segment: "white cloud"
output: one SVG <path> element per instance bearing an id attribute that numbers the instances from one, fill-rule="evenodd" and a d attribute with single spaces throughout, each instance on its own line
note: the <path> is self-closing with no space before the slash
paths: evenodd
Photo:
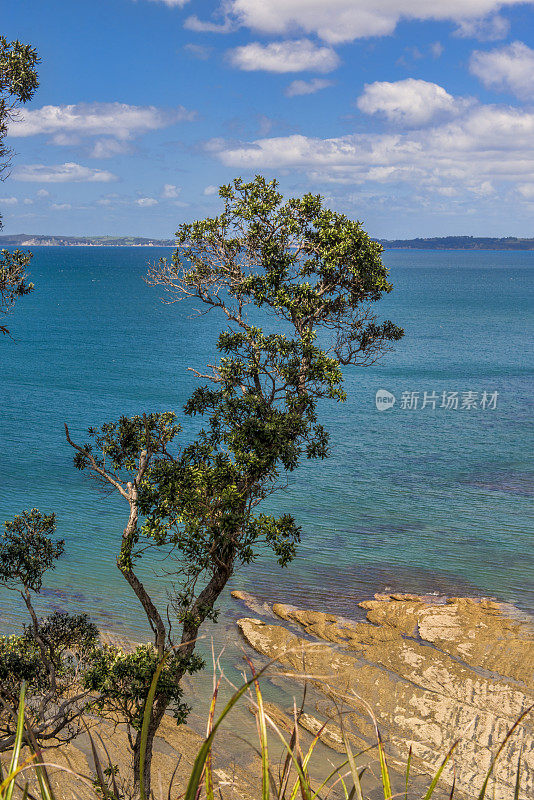
<path id="1" fill-rule="evenodd" d="M 485 19 L 467 19 L 461 21 L 455 35 L 465 38 L 474 38 L 483 41 L 493 41 L 505 38 L 508 34 L 510 29 L 510 24 L 508 20 L 500 15 L 497 14 Z"/>
<path id="2" fill-rule="evenodd" d="M 79 135 L 75 134 L 65 133 L 57 133 L 53 135 L 52 140 L 53 144 L 60 146 L 75 146 L 79 144 L 81 140 Z"/>
<path id="3" fill-rule="evenodd" d="M 449 116 L 460 112 L 465 105 L 464 101 L 457 100 L 442 87 L 437 84 L 417 79 L 411 78 L 394 82 L 377 82 L 365 85 L 364 91 L 357 101 L 358 109 L 367 114 L 381 114 L 394 123 L 417 126 L 425 124 L 439 116 Z"/>
<path id="4" fill-rule="evenodd" d="M 108 158 L 118 155 L 126 154 L 132 152 L 132 147 L 128 142 L 115 139 L 110 137 L 96 140 L 89 152 L 90 157 L 99 159 Z"/>
<path id="5" fill-rule="evenodd" d="M 301 80 L 295 80 L 290 84 L 289 84 L 284 93 L 288 97 L 312 94 L 322 89 L 332 86 L 334 82 L 324 79 L 317 78 L 309 81 Z"/>
<path id="6" fill-rule="evenodd" d="M 209 185 L 204 188 L 203 193 L 204 195 L 209 196 L 216 195 L 220 188 L 214 185 Z"/>
<path id="7" fill-rule="evenodd" d="M 534 51 L 522 42 L 516 41 L 505 47 L 489 51 L 476 51 L 472 54 L 470 62 L 470 69 L 487 87 L 510 91 L 521 98 L 534 98 Z"/>
<path id="8" fill-rule="evenodd" d="M 527 200 L 534 200 L 534 182 L 530 183 L 519 184 L 517 187 L 518 192 Z"/>
<path id="9" fill-rule="evenodd" d="M 429 0 L 375 0 L 371 3 L 366 0 L 280 0 L 231 0 L 223 5 L 241 25 L 263 33 L 279 35 L 302 31 L 309 34 L 316 34 L 324 40 L 332 44 L 351 41 L 361 37 L 390 35 L 394 30 L 401 19 L 453 21 L 462 24 L 481 20 L 505 7 L 517 5 L 520 0 Z"/>
<path id="10" fill-rule="evenodd" d="M 192 121 L 196 119 L 196 112 L 187 110 L 182 106 L 172 109 L 161 109 L 154 106 L 135 106 L 116 102 L 114 103 L 97 103 L 60 106 L 47 105 L 39 109 L 21 111 L 17 121 L 9 126 L 8 134 L 13 137 L 23 137 L 41 134 L 52 134 L 56 144 L 77 143 L 80 139 L 71 137 L 104 136 L 112 136 L 120 140 L 127 140 L 137 135 L 166 127 L 181 121 Z"/>
<path id="11" fill-rule="evenodd" d="M 444 51 L 444 47 L 441 42 L 437 41 L 430 45 L 430 51 L 431 53 L 434 58 L 438 58 L 442 55 Z"/>
<path id="12" fill-rule="evenodd" d="M 494 106 L 478 106 L 466 110 L 465 114 L 450 122 L 425 129 L 392 134 L 356 134 L 327 139 L 296 135 L 260 139 L 237 146 L 213 139 L 207 149 L 226 166 L 251 171 L 263 169 L 305 171 L 311 179 L 326 183 L 403 185 L 413 192 L 427 191 L 452 196 L 454 192 L 466 192 L 485 197 L 503 187 L 534 183 L 534 112 Z"/>
<path id="13" fill-rule="evenodd" d="M 7 205 L 14 205 L 18 204 L 18 200 L 16 197 L 12 196 L 10 197 L 0 197 L 0 204 Z"/>
<path id="14" fill-rule="evenodd" d="M 50 194 L 51 193 L 47 190 L 43 188 L 41 188 L 36 192 L 36 196 L 40 198 L 44 198 L 49 196 Z"/>
<path id="15" fill-rule="evenodd" d="M 73 182 L 109 182 L 117 180 L 116 176 L 110 172 L 86 167 L 73 162 L 67 162 L 63 164 L 50 166 L 37 164 L 18 167 L 13 174 L 13 179 L 26 182 L 58 183 Z"/>
<path id="16" fill-rule="evenodd" d="M 148 0 L 151 2 L 157 2 L 162 3 L 170 7 L 184 7 L 190 0 Z"/>
<path id="17" fill-rule="evenodd" d="M 150 207 L 158 204 L 158 200 L 154 198 L 150 197 L 145 197 L 135 200 L 136 204 L 142 207 Z"/>
<path id="18" fill-rule="evenodd" d="M 259 70 L 277 73 L 283 73 L 305 71 L 329 72 L 335 69 L 339 64 L 339 58 L 333 49 L 326 47 L 320 47 L 306 39 L 279 41 L 265 45 L 255 42 L 236 48 L 229 53 L 231 63 L 240 69 L 248 71 Z"/>
<path id="19" fill-rule="evenodd" d="M 162 195 L 163 198 L 170 199 L 177 198 L 181 191 L 181 187 L 177 187 L 176 185 L 170 184 L 165 184 L 163 188 Z"/>
<path id="20" fill-rule="evenodd" d="M 213 48 L 197 44 L 189 43 L 184 46 L 184 50 L 195 58 L 202 60 L 207 60 L 210 56 Z"/>
<path id="21" fill-rule="evenodd" d="M 72 208 L 71 204 L 67 203 L 52 203 L 50 207 L 54 210 L 68 210 Z"/>
<path id="22" fill-rule="evenodd" d="M 34 204 L 34 200 L 30 198 L 25 198 L 23 201 L 24 205 L 32 205 Z"/>
<path id="23" fill-rule="evenodd" d="M 184 24 L 184 28 L 196 32 L 204 33 L 204 32 L 225 34 L 234 30 L 236 26 L 232 20 L 228 17 L 225 17 L 224 21 L 220 23 L 205 21 L 200 20 L 196 15 L 192 15 L 185 20 Z"/>

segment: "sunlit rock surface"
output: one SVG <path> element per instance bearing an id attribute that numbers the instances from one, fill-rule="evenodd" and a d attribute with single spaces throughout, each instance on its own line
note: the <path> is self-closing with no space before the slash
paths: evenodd
<path id="1" fill-rule="evenodd" d="M 329 722 L 323 742 L 337 750 L 341 749 L 338 707 L 344 709 L 343 723 L 354 742 L 371 743 L 376 732 L 369 712 L 376 718 L 393 766 L 405 764 L 410 746 L 413 754 L 413 768 L 420 773 L 434 773 L 454 741 L 459 740 L 454 756 L 445 769 L 441 780 L 451 784 L 456 774 L 456 788 L 466 797 L 476 796 L 497 749 L 516 720 L 534 703 L 534 641 L 532 621 L 510 606 L 485 599 L 424 597 L 398 594 L 382 595 L 360 604 L 368 621 L 355 622 L 327 614 L 275 603 L 263 618 L 242 618 L 237 623 L 246 641 L 258 652 L 312 681 L 325 700 L 317 703 L 318 717 L 302 718 L 303 727 L 315 733 L 323 723 Z M 522 748 L 521 798 L 534 797 L 534 713 L 524 718 L 507 741 L 495 766 L 488 796 L 501 800 L 512 798 L 519 754 Z M 249 595 L 234 595 L 261 616 L 265 607 Z M 273 611 L 279 622 L 269 620 L 268 613 Z"/>

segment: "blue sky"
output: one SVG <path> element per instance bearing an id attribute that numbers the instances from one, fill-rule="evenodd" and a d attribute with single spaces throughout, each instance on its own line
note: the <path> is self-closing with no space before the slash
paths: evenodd
<path id="1" fill-rule="evenodd" d="M 258 173 L 279 178 L 284 194 L 322 193 L 330 206 L 361 220 L 372 235 L 388 238 L 455 234 L 534 236 L 534 1 L 490 0 L 222 0 L 49 0 L 3 0 L 1 33 L 34 45 L 41 56 L 40 87 L 9 132 L 8 142 L 16 153 L 10 178 L 0 185 L 0 205 L 5 233 L 108 234 L 171 237 L 181 222 L 217 213 L 216 187 L 238 175 L 246 179 Z"/>

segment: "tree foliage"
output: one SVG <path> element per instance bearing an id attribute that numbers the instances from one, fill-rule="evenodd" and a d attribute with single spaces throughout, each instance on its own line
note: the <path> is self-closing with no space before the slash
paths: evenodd
<path id="1" fill-rule="evenodd" d="M 54 539 L 56 523 L 55 514 L 43 514 L 36 508 L 24 512 L 5 523 L 3 536 L 0 540 L 0 584 L 20 593 L 30 616 L 30 623 L 25 627 L 22 635 L 0 637 L 0 751 L 10 749 L 15 737 L 18 704 L 22 682 L 27 682 L 26 716 L 38 743 L 68 741 L 79 732 L 78 721 L 85 707 L 87 692 L 80 689 L 80 676 L 90 661 L 98 642 L 98 630 L 85 614 L 74 615 L 56 612 L 46 619 L 38 619 L 31 594 L 40 592 L 45 574 L 52 569 L 64 550 L 64 541 Z"/>
<path id="2" fill-rule="evenodd" d="M 16 122 L 19 105 L 30 101 L 38 85 L 38 78 L 36 68 L 40 60 L 35 50 L 29 45 L 23 44 L 17 40 L 9 43 L 5 37 L 0 36 L 0 180 L 5 180 L 9 174 L 12 151 L 4 144 L 9 122 Z M 17 250 L 13 254 L 4 249 L 0 253 L 0 313 L 5 314 L 11 309 L 18 297 L 28 294 L 35 287 L 27 279 L 27 267 L 32 257 L 32 253 L 24 253 Z M 10 333 L 5 326 L 0 326 L 0 333 Z M 2 219 L 0 214 L 0 230 L 2 227 Z"/>
<path id="3" fill-rule="evenodd" d="M 11 151 L 4 145 L 4 139 L 7 134 L 7 127 L 9 122 L 15 120 L 19 106 L 29 101 L 33 96 L 39 84 L 36 68 L 40 61 L 35 49 L 16 40 L 9 43 L 4 36 L 0 36 L 0 180 L 9 169 L 9 162 Z"/>
<path id="4" fill-rule="evenodd" d="M 239 179 L 219 190 L 225 207 L 218 217 L 182 225 L 177 233 L 177 247 L 171 261 L 162 260 L 150 270 L 148 282 L 166 288 L 172 301 L 190 299 L 221 315 L 225 325 L 217 340 L 218 358 L 204 371 L 191 366 L 200 383 L 186 404 L 184 414 L 202 418 L 202 430 L 193 441 L 179 447 L 173 442 L 180 429 L 171 413 L 121 419 L 91 431 L 88 445 L 74 444 L 67 429 L 68 442 L 76 449 L 75 465 L 117 491 L 130 505 L 116 563 L 141 603 L 154 634 L 154 648 L 159 657 L 172 651 L 179 660 L 172 676 L 178 685 L 184 674 L 200 666 L 193 656 L 200 628 L 206 619 L 216 619 L 217 601 L 236 568 L 251 561 L 268 546 L 282 566 L 293 559 L 301 531 L 289 512 L 277 517 L 264 513 L 260 505 L 304 459 L 325 459 L 329 453 L 328 433 L 319 421 L 318 404 L 324 401 L 345 401 L 342 366 L 373 364 L 404 332 L 389 320 L 378 322 L 373 305 L 392 288 L 380 257 L 382 246 L 370 240 L 360 224 L 324 207 L 321 197 L 310 194 L 284 202 L 276 183 L 258 176 L 248 184 Z M 165 573 L 172 581 L 170 600 L 175 619 L 157 606 L 137 576 L 136 563 L 153 546 L 166 549 Z M 153 736 L 171 699 L 168 689 L 158 690 L 152 715 L 147 754 L 151 755 Z M 139 686 L 146 686 L 151 668 L 140 652 L 128 665 L 140 671 Z M 146 765 L 145 783 L 150 784 L 150 757 Z M 134 768 L 137 762 L 138 737 L 134 742 Z"/>
<path id="5" fill-rule="evenodd" d="M 18 298 L 32 292 L 34 288 L 34 284 L 28 281 L 27 268 L 33 256 L 31 252 L 25 253 L 19 250 L 11 252 L 3 248 L 0 252 L 0 313 L 7 313 L 13 306 Z M 0 326 L 0 332 L 4 333 L 9 333 L 8 329 L 4 326 Z"/>
<path id="6" fill-rule="evenodd" d="M 56 529 L 56 514 L 42 514 L 38 509 L 34 508 L 29 511 L 25 511 L 4 523 L 4 533 L 0 543 L 0 582 L 9 588 L 39 592 L 41 588 L 44 574 L 55 567 L 55 562 L 64 553 L 64 540 L 54 541 L 52 537 Z"/>

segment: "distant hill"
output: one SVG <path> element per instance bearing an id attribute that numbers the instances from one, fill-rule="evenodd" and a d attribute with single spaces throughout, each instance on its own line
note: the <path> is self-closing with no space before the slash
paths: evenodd
<path id="1" fill-rule="evenodd" d="M 473 250 L 534 250 L 534 238 L 518 238 L 514 237 L 498 238 L 462 236 L 448 236 L 442 237 L 389 240 L 385 239 L 376 239 L 387 249 L 432 249 L 443 250 L 450 249 Z M 134 246 L 145 247 L 174 247 L 176 242 L 172 239 L 161 239 L 138 237 L 121 237 L 105 236 L 79 237 L 52 235 L 17 234 L 0 236 L 0 247 L 61 246 L 99 246 L 130 247 Z"/>
<path id="2" fill-rule="evenodd" d="M 116 247 L 131 246 L 175 246 L 175 241 L 171 239 L 161 239 L 138 237 L 120 237 L 106 236 L 78 237 L 54 235 L 40 235 L 19 234 L 15 235 L 0 235 L 0 247 L 41 246 L 111 246 Z"/>
<path id="3" fill-rule="evenodd" d="M 383 239 L 377 240 L 387 249 L 436 249 L 440 250 L 451 249 L 474 250 L 534 250 L 534 238 L 518 238 L 514 237 L 498 238 L 462 236 L 448 236 L 446 237 L 420 238 L 405 240 L 387 240 Z"/>

